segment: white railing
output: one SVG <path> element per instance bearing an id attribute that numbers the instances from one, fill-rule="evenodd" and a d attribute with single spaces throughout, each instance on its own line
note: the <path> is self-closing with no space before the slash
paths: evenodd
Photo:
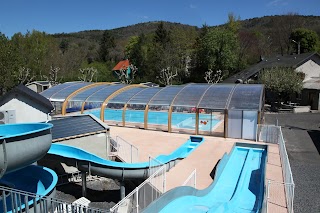
<path id="1" fill-rule="evenodd" d="M 137 187 L 123 199 L 110 209 L 110 212 L 115 213 L 121 212 L 132 213 L 139 213 L 144 209 L 152 202 L 161 196 L 165 191 L 166 166 L 167 165 L 161 165 L 152 175 L 141 184 Z"/>
<path id="2" fill-rule="evenodd" d="M 281 127 L 278 127 L 279 133 L 278 137 L 279 139 L 279 149 L 282 167 L 283 175 L 284 175 L 285 189 L 286 194 L 287 206 L 289 213 L 293 213 L 294 190 L 295 185 L 293 179 L 292 172 L 288 156 L 286 148 L 285 143 L 281 129 Z"/>
<path id="3" fill-rule="evenodd" d="M 41 196 L 31 193 L 25 192 L 18 190 L 1 186 L 0 187 L 1 197 L 6 199 L 6 203 L 2 201 L 4 200 L 0 200 L 0 212 L 25 212 L 27 213 L 32 212 L 36 212 L 43 213 L 41 212 L 50 213 L 76 213 L 83 212 L 102 213 L 106 213 L 109 211 L 105 210 L 97 209 L 82 205 L 68 203 L 64 201 L 48 197 Z"/>
<path id="4" fill-rule="evenodd" d="M 268 143 L 278 144 L 282 168 L 282 171 L 284 179 L 284 183 L 274 182 L 276 181 L 267 180 L 267 187 L 266 192 L 268 192 L 267 200 L 272 202 L 273 197 L 281 197 L 280 190 L 278 194 L 270 194 L 272 190 L 270 189 L 278 189 L 281 184 L 285 190 L 286 204 L 289 213 L 293 213 L 294 190 L 295 186 L 293 179 L 292 172 L 284 140 L 281 128 L 280 126 L 266 125 L 258 125 L 257 140 Z M 268 202 L 266 202 L 266 207 L 268 210 Z"/>
<path id="5" fill-rule="evenodd" d="M 196 188 L 196 169 L 194 169 L 190 175 L 188 177 L 183 183 L 182 186 L 190 186 Z"/>
<path id="6" fill-rule="evenodd" d="M 120 137 L 118 136 L 115 137 L 117 138 L 111 138 L 111 152 L 113 155 L 117 155 L 121 160 L 128 163 L 132 163 L 139 162 L 139 151 L 137 147 L 131 144 Z"/>

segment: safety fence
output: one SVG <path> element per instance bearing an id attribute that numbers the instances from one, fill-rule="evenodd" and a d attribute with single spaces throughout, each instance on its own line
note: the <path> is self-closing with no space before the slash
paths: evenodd
<path id="1" fill-rule="evenodd" d="M 190 175 L 188 177 L 183 183 L 182 186 L 190 186 L 196 188 L 196 169 L 194 169 Z"/>
<path id="2" fill-rule="evenodd" d="M 70 203 L 49 197 L 42 196 L 31 193 L 29 193 L 14 189 L 5 187 L 0 185 L 0 193 L 1 197 L 0 202 L 0 212 L 9 212 L 16 213 L 20 212 L 33 213 L 78 213 L 86 212 L 89 213 L 106 213 L 109 211 L 89 207 L 85 205 L 81 205 L 76 203 Z"/>
<path id="3" fill-rule="evenodd" d="M 280 126 L 264 125 L 258 125 L 258 134 L 257 141 L 269 143 L 278 144 L 279 148 L 280 159 L 281 159 L 282 170 L 284 181 L 283 183 L 269 180 L 267 180 L 267 190 L 266 188 L 268 203 L 273 203 L 279 206 L 281 205 L 281 197 L 285 197 L 285 203 L 289 213 L 293 213 L 294 191 L 295 185 L 293 179 L 292 172 L 287 152 L 284 138 L 283 137 L 282 131 Z M 285 196 L 282 196 L 283 192 L 282 194 L 281 188 L 284 189 Z M 266 208 L 268 209 L 268 205 Z M 276 193 L 273 192 L 276 191 Z"/>
<path id="4" fill-rule="evenodd" d="M 132 163 L 139 162 L 139 151 L 137 147 L 126 141 L 122 138 L 118 136 L 114 137 L 116 138 L 111 138 L 110 142 L 111 144 L 111 151 L 112 155 L 116 155 L 118 157 L 123 161 L 128 163 Z"/>
<path id="5" fill-rule="evenodd" d="M 123 199 L 110 209 L 110 212 L 119 213 L 117 212 L 138 213 L 144 209 L 152 202 L 161 196 L 165 192 L 166 188 L 166 165 L 160 164 L 162 163 L 151 157 L 149 159 L 149 172 L 150 176 L 141 184 L 137 187 Z"/>

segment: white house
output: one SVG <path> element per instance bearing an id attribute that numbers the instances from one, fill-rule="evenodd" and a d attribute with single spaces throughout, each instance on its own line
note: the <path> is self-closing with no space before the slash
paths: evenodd
<path id="1" fill-rule="evenodd" d="M 0 124 L 9 123 L 16 123 L 39 122 L 44 122 L 48 120 L 51 120 L 51 116 L 48 114 L 54 109 L 50 101 L 41 95 L 33 91 L 25 86 L 21 84 L 14 88 L 10 91 L 5 94 L 4 96 L 0 97 Z"/>
<path id="2" fill-rule="evenodd" d="M 259 73 L 266 69 L 273 67 L 290 67 L 296 70 L 295 71 L 304 73 L 304 84 L 302 93 L 300 99 L 301 99 L 300 104 L 303 105 L 309 105 L 312 110 L 320 110 L 320 55 L 317 53 L 305 53 L 297 55 L 288 55 L 272 57 L 262 58 L 260 62 L 234 75 L 223 81 L 223 83 L 245 83 L 250 82 L 250 79 L 257 80 Z"/>

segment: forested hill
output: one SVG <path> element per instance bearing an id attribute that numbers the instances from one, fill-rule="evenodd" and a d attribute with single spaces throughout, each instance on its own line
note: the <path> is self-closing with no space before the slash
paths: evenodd
<path id="1" fill-rule="evenodd" d="M 289 15 L 279 15 L 277 16 L 268 16 L 243 20 L 239 20 L 240 26 L 240 31 L 266 35 L 273 38 L 272 45 L 274 46 L 272 52 L 275 54 L 281 54 L 278 47 L 282 45 L 283 46 L 281 39 L 282 36 L 287 36 L 288 32 L 296 28 L 305 28 L 313 30 L 320 36 L 320 16 L 311 16 Z M 111 53 L 116 60 L 123 58 L 125 46 L 132 36 L 138 36 L 142 34 L 149 35 L 156 31 L 160 21 L 154 21 L 152 22 L 138 23 L 138 24 L 107 30 L 114 36 L 115 40 L 116 46 Z M 53 34 L 53 36 L 61 42 L 63 40 L 67 40 L 70 44 L 75 43 L 79 46 L 83 46 L 84 49 L 88 48 L 93 52 L 97 50 L 104 31 L 105 30 L 89 30 L 79 32 L 69 33 Z M 163 22 L 165 27 L 169 30 L 178 29 L 186 33 L 193 31 L 199 32 L 200 28 L 198 27 L 179 23 Z M 218 26 L 207 26 L 210 27 L 220 27 Z"/>

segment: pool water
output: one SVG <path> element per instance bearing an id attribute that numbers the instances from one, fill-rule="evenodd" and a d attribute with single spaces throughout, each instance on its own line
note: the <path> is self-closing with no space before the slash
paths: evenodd
<path id="1" fill-rule="evenodd" d="M 174 128 L 191 129 L 195 129 L 195 113 L 172 113 L 172 127 Z M 205 131 L 209 131 L 212 129 L 218 124 L 220 120 L 213 115 L 207 114 L 199 114 L 199 130 Z M 148 111 L 148 124 L 152 124 L 163 125 L 167 126 L 168 122 L 168 112 L 160 111 Z M 139 123 L 144 123 L 144 111 L 140 110 L 126 110 L 125 118 L 126 122 Z M 120 110 L 112 109 L 105 109 L 104 118 L 106 120 L 116 121 L 121 122 L 122 120 L 122 114 L 123 110 L 119 109 Z M 100 110 L 92 110 L 90 111 L 85 111 L 85 113 L 94 115 L 100 119 Z"/>

